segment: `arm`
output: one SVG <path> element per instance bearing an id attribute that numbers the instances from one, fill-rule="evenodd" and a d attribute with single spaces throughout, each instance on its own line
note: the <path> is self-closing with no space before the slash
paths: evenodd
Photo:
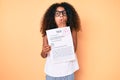
<path id="1" fill-rule="evenodd" d="M 42 47 L 41 56 L 44 58 L 46 58 L 48 54 L 51 49 L 51 48 L 48 44 L 47 36 L 44 36 L 43 39 L 43 43 Z"/>
<path id="2" fill-rule="evenodd" d="M 73 28 L 72 33 L 73 42 L 74 48 L 75 53 L 76 52 L 77 44 L 77 33 Z"/>

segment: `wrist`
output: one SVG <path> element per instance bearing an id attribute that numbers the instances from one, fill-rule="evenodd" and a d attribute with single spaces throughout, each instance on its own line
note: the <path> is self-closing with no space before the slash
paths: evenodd
<path id="1" fill-rule="evenodd" d="M 47 53 L 43 51 L 42 50 L 41 55 L 44 59 L 45 58 L 47 57 Z"/>

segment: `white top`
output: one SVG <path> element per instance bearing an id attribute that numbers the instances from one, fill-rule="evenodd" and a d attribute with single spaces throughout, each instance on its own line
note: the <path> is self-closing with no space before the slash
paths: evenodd
<path id="1" fill-rule="evenodd" d="M 69 61 L 61 63 L 53 63 L 49 55 L 48 54 L 45 66 L 45 73 L 50 76 L 55 77 L 61 77 L 69 75 L 73 73 L 79 69 L 77 58 L 75 60 L 71 61 Z"/>

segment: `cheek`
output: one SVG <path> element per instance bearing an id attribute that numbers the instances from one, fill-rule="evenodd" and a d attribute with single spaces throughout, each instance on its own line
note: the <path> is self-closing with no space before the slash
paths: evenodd
<path id="1" fill-rule="evenodd" d="M 53 18 L 55 19 L 55 23 L 59 22 L 58 21 L 58 19 L 57 18 Z"/>
<path id="2" fill-rule="evenodd" d="M 67 23 L 67 17 L 66 17 L 64 19 Z"/>

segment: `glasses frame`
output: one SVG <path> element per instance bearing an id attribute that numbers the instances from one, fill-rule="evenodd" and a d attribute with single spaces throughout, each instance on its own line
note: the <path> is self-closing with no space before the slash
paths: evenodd
<path id="1" fill-rule="evenodd" d="M 61 10 L 63 11 L 55 11 L 55 17 L 60 17 L 62 13 L 62 16 L 67 16 L 66 10 Z"/>

